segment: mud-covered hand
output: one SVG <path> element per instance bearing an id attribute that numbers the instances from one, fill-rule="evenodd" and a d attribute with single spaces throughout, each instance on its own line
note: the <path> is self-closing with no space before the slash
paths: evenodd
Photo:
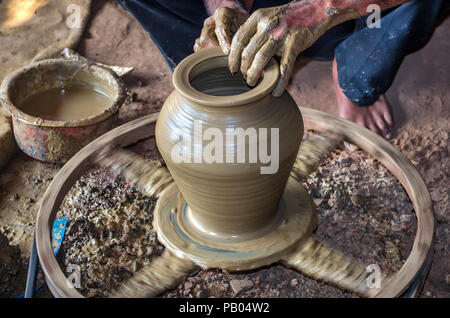
<path id="1" fill-rule="evenodd" d="M 225 54 L 228 55 L 231 47 L 231 40 L 238 29 L 245 22 L 248 17 L 248 13 L 244 10 L 228 8 L 229 7 L 220 7 L 215 10 L 213 15 L 204 21 L 204 25 L 199 38 L 195 40 L 194 51 L 196 52 L 202 49 L 220 46 Z"/>
<path id="2" fill-rule="evenodd" d="M 284 91 L 291 75 L 296 58 L 301 52 L 310 46 L 324 33 L 332 27 L 345 21 L 357 18 L 361 15 L 355 9 L 339 9 L 328 6 L 326 0 L 301 0 L 286 5 L 260 9 L 254 12 L 239 29 L 233 39 L 229 56 L 229 69 L 234 74 L 240 69 L 249 86 L 255 86 L 265 66 L 275 54 L 281 56 L 280 69 L 280 78 L 272 94 L 279 97 Z"/>

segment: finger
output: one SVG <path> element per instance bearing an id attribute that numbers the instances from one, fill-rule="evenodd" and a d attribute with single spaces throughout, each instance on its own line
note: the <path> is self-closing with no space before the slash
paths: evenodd
<path id="1" fill-rule="evenodd" d="M 209 48 L 216 47 L 219 45 L 217 41 L 213 39 L 209 39 L 202 41 L 200 38 L 196 39 L 193 49 L 195 53 L 203 49 Z"/>
<path id="2" fill-rule="evenodd" d="M 229 26 L 227 21 L 228 21 L 225 17 L 223 11 L 217 11 L 219 12 L 218 16 L 215 21 L 216 25 L 215 32 L 217 38 L 220 46 L 221 47 L 224 54 L 228 55 L 230 51 L 231 43 L 230 26 Z"/>
<path id="3" fill-rule="evenodd" d="M 247 84 L 251 86 L 255 86 L 257 82 L 260 77 L 263 70 L 267 64 L 274 55 L 277 50 L 282 43 L 282 41 L 278 41 L 272 38 L 270 38 L 264 45 L 258 53 L 256 54 L 252 64 L 247 73 Z"/>
<path id="4" fill-rule="evenodd" d="M 257 31 L 257 24 L 259 15 L 252 14 L 248 20 L 239 28 L 237 32 L 234 36 L 231 45 L 228 61 L 230 72 L 234 75 L 239 69 L 241 60 L 241 56 L 242 52 L 247 45 L 251 38 Z"/>
<path id="5" fill-rule="evenodd" d="M 203 49 L 216 47 L 220 46 L 217 40 L 218 39 L 210 38 L 204 41 L 200 42 L 200 46 L 202 50 Z"/>
<path id="6" fill-rule="evenodd" d="M 214 47 L 219 45 L 215 33 L 215 22 L 212 16 L 211 18 L 206 19 L 203 26 L 199 40 L 199 46 L 202 48 Z"/>
<path id="7" fill-rule="evenodd" d="M 288 84 L 291 76 L 298 53 L 298 51 L 295 45 L 294 38 L 292 37 L 288 37 L 285 43 L 286 43 L 283 55 L 280 64 L 280 77 L 278 81 L 277 85 L 272 93 L 274 97 L 278 97 L 282 95 Z"/>
<path id="8" fill-rule="evenodd" d="M 253 36 L 248 44 L 245 48 L 242 53 L 241 60 L 241 68 L 240 66 L 241 73 L 247 75 L 247 72 L 250 67 L 251 66 L 255 56 L 259 50 L 263 47 L 268 38 L 268 34 L 264 30 L 260 30 Z"/>
<path id="9" fill-rule="evenodd" d="M 202 40 L 212 37 L 210 36 L 215 36 L 215 20 L 212 18 L 214 17 L 208 17 L 204 22 L 204 24 L 201 32 L 200 39 L 204 39 Z"/>
<path id="10" fill-rule="evenodd" d="M 281 46 L 277 49 L 276 54 L 278 57 L 282 57 L 284 53 L 284 46 Z"/>
<path id="11" fill-rule="evenodd" d="M 200 40 L 198 37 L 195 41 L 194 48 L 193 46 L 194 52 L 197 52 L 202 49 L 202 48 L 199 43 L 199 39 Z"/>

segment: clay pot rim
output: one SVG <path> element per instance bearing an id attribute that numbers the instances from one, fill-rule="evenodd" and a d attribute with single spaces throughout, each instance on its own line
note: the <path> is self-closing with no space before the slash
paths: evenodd
<path id="1" fill-rule="evenodd" d="M 214 96 L 203 93 L 195 89 L 190 82 L 190 75 L 192 70 L 199 64 L 204 61 L 218 57 L 227 57 L 218 46 L 214 48 L 205 49 L 190 55 L 177 65 L 173 74 L 173 84 L 176 90 L 186 98 L 200 105 L 216 107 L 233 106 L 238 106 L 248 104 L 264 97 L 271 93 L 276 86 L 280 73 L 278 64 L 273 57 L 264 70 L 262 80 L 253 88 L 249 91 L 241 94 L 229 96 Z"/>
<path id="2" fill-rule="evenodd" d="M 22 122 L 36 126 L 43 127 L 53 127 L 57 128 L 68 127 L 80 127 L 92 125 L 99 123 L 111 117 L 117 112 L 124 102 L 126 97 L 126 89 L 123 85 L 120 79 L 115 73 L 108 69 L 99 65 L 92 64 L 88 64 L 84 62 L 75 60 L 70 60 L 59 58 L 47 59 L 32 63 L 30 65 L 22 67 L 11 73 L 4 79 L 0 87 L 0 102 L 13 118 Z M 15 80 L 31 69 L 37 70 L 41 67 L 58 64 L 62 67 L 69 65 L 78 65 L 82 68 L 86 67 L 90 70 L 95 71 L 99 71 L 105 74 L 112 85 L 117 94 L 113 100 L 112 104 L 103 111 L 97 114 L 81 119 L 61 121 L 62 120 L 51 120 L 26 114 L 13 104 L 10 93 L 12 86 Z"/>

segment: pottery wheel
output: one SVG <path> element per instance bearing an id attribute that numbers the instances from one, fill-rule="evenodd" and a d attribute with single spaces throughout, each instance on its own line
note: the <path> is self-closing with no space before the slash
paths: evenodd
<path id="1" fill-rule="evenodd" d="M 213 241 L 208 238 L 204 238 L 193 229 L 186 212 L 188 207 L 177 187 L 174 183 L 161 193 L 154 211 L 154 227 L 158 234 L 159 241 L 175 254 L 190 260 L 202 268 L 219 268 L 233 271 L 240 270 L 246 270 L 268 265 L 280 260 L 282 256 L 292 252 L 302 239 L 311 235 L 317 224 L 317 216 L 312 202 L 303 186 L 291 177 L 287 185 L 283 196 L 280 202 L 277 214 L 277 218 L 273 224 L 256 238 L 243 239 L 236 242 Z"/>
<path id="2" fill-rule="evenodd" d="M 36 226 L 36 238 L 41 267 L 45 275 L 47 284 L 55 297 L 83 297 L 65 276 L 53 254 L 50 238 L 51 227 L 64 197 L 76 180 L 95 164 L 121 171 L 127 179 L 138 179 L 144 191 L 158 199 L 154 214 L 154 225 L 158 238 L 166 247 L 164 253 L 138 271 L 116 291 L 111 296 L 147 297 L 156 296 L 174 287 L 200 267 L 207 268 L 215 267 L 232 270 L 244 270 L 271 264 L 275 262 L 298 271 L 305 275 L 365 297 L 398 297 L 406 290 L 421 272 L 426 272 L 426 260 L 431 251 L 434 232 L 434 215 L 430 195 L 421 177 L 405 156 L 383 138 L 360 126 L 332 115 L 306 108 L 300 108 L 306 129 L 321 133 L 315 141 L 302 143 L 287 186 L 279 207 L 279 219 L 273 226 L 259 236 L 231 243 L 211 240 L 207 242 L 193 230 L 184 212 L 187 208 L 167 169 L 159 164 L 150 165 L 145 159 L 122 148 L 154 135 L 155 124 L 158 114 L 149 115 L 121 126 L 100 137 L 80 151 L 62 168 L 49 187 L 43 199 Z M 312 233 L 316 225 L 316 216 L 313 205 L 304 189 L 298 182 L 315 170 L 320 162 L 344 140 L 356 145 L 379 160 L 400 182 L 406 190 L 413 204 L 417 219 L 417 232 L 411 252 L 401 269 L 391 276 L 384 278 L 380 288 L 372 288 L 366 283 L 370 273 L 361 262 L 338 251 L 331 249 L 315 239 Z M 146 171 L 134 169 L 145 161 Z"/>

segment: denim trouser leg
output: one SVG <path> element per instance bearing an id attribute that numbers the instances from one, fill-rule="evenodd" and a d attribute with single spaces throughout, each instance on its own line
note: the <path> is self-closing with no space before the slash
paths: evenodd
<path id="1" fill-rule="evenodd" d="M 138 21 L 150 35 L 153 41 L 163 55 L 169 65 L 172 69 L 185 57 L 193 52 L 194 40 L 200 36 L 204 21 L 208 16 L 202 0 L 117 0 L 117 2 L 132 13 Z"/>
<path id="2" fill-rule="evenodd" d="M 366 24 L 367 17 L 363 17 L 357 20 L 355 32 L 336 47 L 335 56 L 337 62 L 339 83 L 345 95 L 356 104 L 363 106 L 372 104 L 389 88 L 404 57 L 408 53 L 426 43 L 433 31 L 440 14 L 449 6 L 450 0 L 416 0 L 404 4 L 392 10 L 381 18 L 381 28 L 368 28 Z"/>

